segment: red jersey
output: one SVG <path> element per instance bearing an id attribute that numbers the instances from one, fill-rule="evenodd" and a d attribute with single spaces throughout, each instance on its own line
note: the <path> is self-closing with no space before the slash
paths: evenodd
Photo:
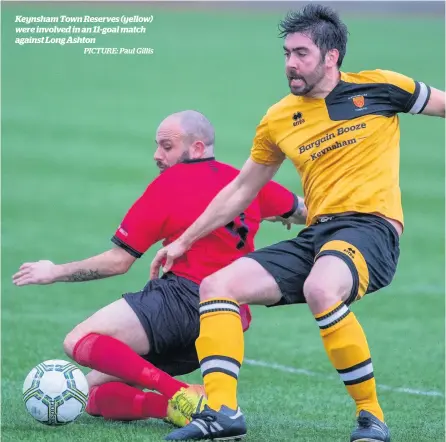
<path id="1" fill-rule="evenodd" d="M 162 240 L 164 246 L 176 240 L 202 213 L 218 193 L 238 175 L 239 170 L 226 164 L 208 158 L 199 160 L 189 160 L 171 167 L 159 175 L 146 189 L 142 196 L 135 202 L 127 213 L 112 239 L 114 243 L 123 248 L 137 259 L 154 244 Z M 276 216 L 290 217 L 297 208 L 297 198 L 291 191 L 272 181 L 265 185 L 248 208 L 229 224 L 216 230 L 194 243 L 188 251 L 174 262 L 170 272 L 199 284 L 204 278 L 254 250 L 254 238 L 259 229 L 261 220 L 267 217 Z M 241 312 L 244 323 L 244 330 L 248 328 L 250 320 L 249 306 L 244 306 Z"/>

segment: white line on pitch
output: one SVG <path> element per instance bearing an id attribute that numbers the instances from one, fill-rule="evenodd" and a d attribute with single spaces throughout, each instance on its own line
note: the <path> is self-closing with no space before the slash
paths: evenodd
<path id="1" fill-rule="evenodd" d="M 326 375 L 322 373 L 314 372 L 310 370 L 291 367 L 259 360 L 245 359 L 244 361 L 247 365 L 263 367 L 283 372 L 313 377 L 317 377 L 327 379 L 337 379 L 337 376 Z M 443 392 L 433 390 L 429 391 L 415 389 L 404 387 L 393 387 L 381 384 L 377 384 L 379 389 L 400 393 L 422 396 L 440 397 L 443 398 L 444 396 Z"/>

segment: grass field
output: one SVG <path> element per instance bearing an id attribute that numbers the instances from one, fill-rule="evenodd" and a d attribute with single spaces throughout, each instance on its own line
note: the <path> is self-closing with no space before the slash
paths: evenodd
<path id="1" fill-rule="evenodd" d="M 281 42 L 276 37 L 276 24 L 282 14 L 252 14 L 227 11 L 179 12 L 132 6 L 37 6 L 6 5 L 2 9 L 2 353 L 2 436 L 4 441 L 158 441 L 168 432 L 170 427 L 154 421 L 126 424 L 105 422 L 86 415 L 69 427 L 53 429 L 37 424 L 24 410 L 21 393 L 23 379 L 33 366 L 46 359 L 65 358 L 61 344 L 66 333 L 86 317 L 124 292 L 143 287 L 156 246 L 123 277 L 89 283 L 15 288 L 10 277 L 24 261 L 50 259 L 58 263 L 84 258 L 105 250 L 125 211 L 156 173 L 152 160 L 154 134 L 159 121 L 172 112 L 189 108 L 200 110 L 216 125 L 218 158 L 240 167 L 247 157 L 255 126 L 267 108 L 288 91 L 283 76 Z M 401 182 L 406 220 L 398 272 L 391 286 L 352 307 L 368 334 L 381 401 L 395 442 L 443 442 L 444 435 L 444 122 L 439 119 L 402 115 Z M 254 323 L 246 338 L 246 363 L 242 369 L 239 396 L 249 424 L 249 441 L 347 441 L 353 424 L 353 405 L 326 358 L 314 320 L 305 306 L 273 309 L 254 308 Z M 379 68 L 396 70 L 437 87 L 444 88 L 444 22 L 440 19 L 347 19 L 351 37 L 344 71 Z M 135 37 L 124 35 L 104 37 L 97 46 L 154 47 L 155 55 L 143 57 L 82 56 L 82 45 L 15 45 L 14 15 L 131 15 L 148 13 L 156 16 L 147 33 Z M 256 245 L 263 246 L 292 235 L 277 225 L 264 225 Z M 286 164 L 277 176 L 279 181 L 299 193 L 301 187 L 290 164 Z M 200 381 L 196 372 L 186 379 Z"/>

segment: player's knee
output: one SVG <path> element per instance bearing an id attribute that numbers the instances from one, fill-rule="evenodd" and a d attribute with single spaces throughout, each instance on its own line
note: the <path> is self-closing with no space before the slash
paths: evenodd
<path id="1" fill-rule="evenodd" d="M 201 302 L 212 298 L 218 297 L 218 288 L 215 284 L 218 279 L 211 275 L 202 280 L 199 290 L 200 298 Z"/>
<path id="2" fill-rule="evenodd" d="M 214 298 L 229 298 L 237 300 L 237 292 L 235 284 L 230 280 L 221 276 L 217 273 L 209 276 L 205 278 L 202 282 L 200 286 L 200 300 L 203 301 Z"/>
<path id="3" fill-rule="evenodd" d="M 80 331 L 77 327 L 67 334 L 64 340 L 63 345 L 64 350 L 67 356 L 68 356 L 72 359 L 74 359 L 73 355 L 74 353 L 74 349 L 79 340 L 83 337 L 84 334 L 80 332 Z"/>
<path id="4" fill-rule="evenodd" d="M 304 284 L 303 291 L 307 303 L 313 313 L 322 311 L 328 308 L 332 305 L 338 301 L 337 291 L 330 288 L 329 284 L 325 281 L 321 279 L 317 279 L 313 277 L 308 277 Z"/>

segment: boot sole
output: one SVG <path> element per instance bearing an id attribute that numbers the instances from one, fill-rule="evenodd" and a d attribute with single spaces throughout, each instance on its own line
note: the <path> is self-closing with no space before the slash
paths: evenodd
<path id="1" fill-rule="evenodd" d="M 215 438 L 212 440 L 221 441 L 239 441 L 243 439 L 246 435 L 247 434 L 242 434 L 244 435 L 233 436 L 229 437 Z"/>
<path id="2" fill-rule="evenodd" d="M 368 438 L 362 438 L 360 439 L 356 439 L 352 442 L 382 442 L 384 441 L 376 439 Z"/>

